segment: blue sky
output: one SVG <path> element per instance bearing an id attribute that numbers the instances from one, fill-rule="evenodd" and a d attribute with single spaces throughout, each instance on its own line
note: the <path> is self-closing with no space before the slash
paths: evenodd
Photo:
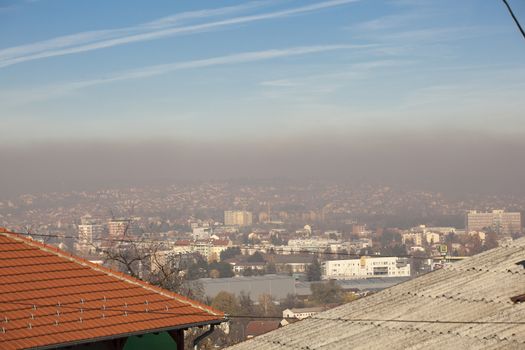
<path id="1" fill-rule="evenodd" d="M 263 140 L 280 139 L 323 132 L 339 137 L 356 133 L 383 131 L 476 130 L 501 134 L 524 132 L 525 44 L 500 0 L 354 0 L 297 1 L 291 0 L 233 1 L 148 1 L 49 0 L 24 1 L 0 0 L 0 126 L 4 141 L 17 143 L 107 140 Z M 509 0 L 519 18 L 525 23 L 525 2 Z"/>

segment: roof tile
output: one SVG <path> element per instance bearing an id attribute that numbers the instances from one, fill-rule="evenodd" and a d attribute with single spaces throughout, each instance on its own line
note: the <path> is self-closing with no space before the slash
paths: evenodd
<path id="1" fill-rule="evenodd" d="M 125 275 L 78 258 L 53 247 L 30 240 L 0 228 L 0 338 L 1 348 L 6 350 L 27 349 L 45 346 L 57 346 L 80 342 L 91 341 L 95 338 L 117 338 L 136 333 L 143 333 L 160 329 L 174 329 L 185 328 L 197 323 L 217 323 L 224 320 L 224 314 L 205 305 Z"/>

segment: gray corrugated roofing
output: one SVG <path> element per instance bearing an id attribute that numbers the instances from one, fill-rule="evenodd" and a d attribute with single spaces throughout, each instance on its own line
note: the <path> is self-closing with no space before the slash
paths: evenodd
<path id="1" fill-rule="evenodd" d="M 311 318 L 301 321 L 232 347 L 231 350 L 254 349 L 390 349 L 525 349 L 525 303 L 515 304 L 509 298 L 525 293 L 525 269 L 515 263 L 525 258 L 525 237 L 507 246 L 494 249 L 415 279 L 400 284 L 370 296 L 325 312 L 320 313 Z"/>

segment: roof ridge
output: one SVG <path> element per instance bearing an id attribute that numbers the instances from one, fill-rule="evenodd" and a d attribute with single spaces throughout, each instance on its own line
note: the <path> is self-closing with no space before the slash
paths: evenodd
<path id="1" fill-rule="evenodd" d="M 224 313 L 184 297 L 176 293 L 157 287 L 133 277 L 96 264 L 50 245 L 45 244 L 9 231 L 4 228 L 0 228 L 0 235 L 10 238 L 60 257 L 83 266 L 89 267 L 96 271 L 118 279 L 141 287 L 145 289 L 175 300 L 179 302 L 188 304 L 193 307 L 200 309 L 214 316 L 224 316 Z"/>

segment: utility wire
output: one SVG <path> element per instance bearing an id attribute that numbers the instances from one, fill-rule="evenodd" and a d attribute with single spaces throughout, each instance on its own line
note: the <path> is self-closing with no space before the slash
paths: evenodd
<path id="1" fill-rule="evenodd" d="M 514 13 L 507 0 L 502 0 L 505 5 L 507 9 L 514 21 L 524 39 L 525 39 L 525 32 Z"/>
<path id="2" fill-rule="evenodd" d="M 28 307 L 28 312 L 34 311 L 33 315 L 35 319 L 43 317 L 56 315 L 56 313 L 45 315 L 37 315 L 35 311 L 39 308 L 54 307 L 58 309 L 63 308 L 75 310 L 76 311 L 60 313 L 62 315 L 76 313 L 82 313 L 85 311 L 98 311 L 102 313 L 108 312 L 113 314 L 104 315 L 110 317 L 122 316 L 132 314 L 150 314 L 170 316 L 194 316 L 221 317 L 212 313 L 202 312 L 188 312 L 190 313 L 165 311 L 161 309 L 153 310 L 133 310 L 126 308 L 114 308 L 108 307 L 104 309 L 100 308 L 81 307 L 75 306 L 51 304 L 46 305 L 30 303 L 22 303 L 6 301 L 0 301 L 0 303 L 7 304 L 14 304 Z M 448 324 L 471 325 L 525 325 L 525 321 L 465 321 L 443 320 L 402 319 L 360 318 L 342 317 L 336 318 L 313 316 L 311 318 L 316 320 L 350 322 L 377 322 L 400 323 Z M 263 315 L 224 314 L 225 319 L 276 319 L 297 320 L 293 317 L 284 317 L 276 315 L 261 316 Z M 27 318 L 7 319 L 7 324 L 12 320 L 26 319 L 31 320 L 28 316 Z M 129 304 L 132 305 L 143 305 L 146 307 L 153 304 Z M 99 319 L 100 317 L 84 318 L 83 320 L 95 319 Z M 21 309 L 14 309 L 3 312 L 15 311 L 21 311 Z M 75 319 L 70 321 L 65 321 L 62 323 L 71 322 L 79 322 Z M 184 305 L 179 308 L 191 306 L 192 305 Z M 113 313 L 118 312 L 118 314 Z"/>
<path id="3" fill-rule="evenodd" d="M 436 258 L 431 256 L 419 256 L 407 254 L 399 255 L 388 255 L 366 254 L 362 254 L 343 252 L 328 252 L 324 251 L 320 252 L 316 252 L 311 250 L 293 250 L 293 254 L 303 254 L 326 255 L 345 256 L 357 258 L 366 257 L 392 257 L 403 258 L 424 259 L 424 260 Z M 96 237 L 92 241 L 100 241 L 117 243 L 142 244 L 169 244 L 174 242 L 155 240 L 125 239 Z M 7 232 L 24 236 L 50 238 L 65 238 L 77 241 L 82 241 L 79 237 L 75 236 L 42 234 L 18 232 Z M 279 250 L 274 250 L 276 255 Z M 271 255 L 271 251 L 266 253 Z M 255 251 L 260 252 L 260 249 Z"/>

